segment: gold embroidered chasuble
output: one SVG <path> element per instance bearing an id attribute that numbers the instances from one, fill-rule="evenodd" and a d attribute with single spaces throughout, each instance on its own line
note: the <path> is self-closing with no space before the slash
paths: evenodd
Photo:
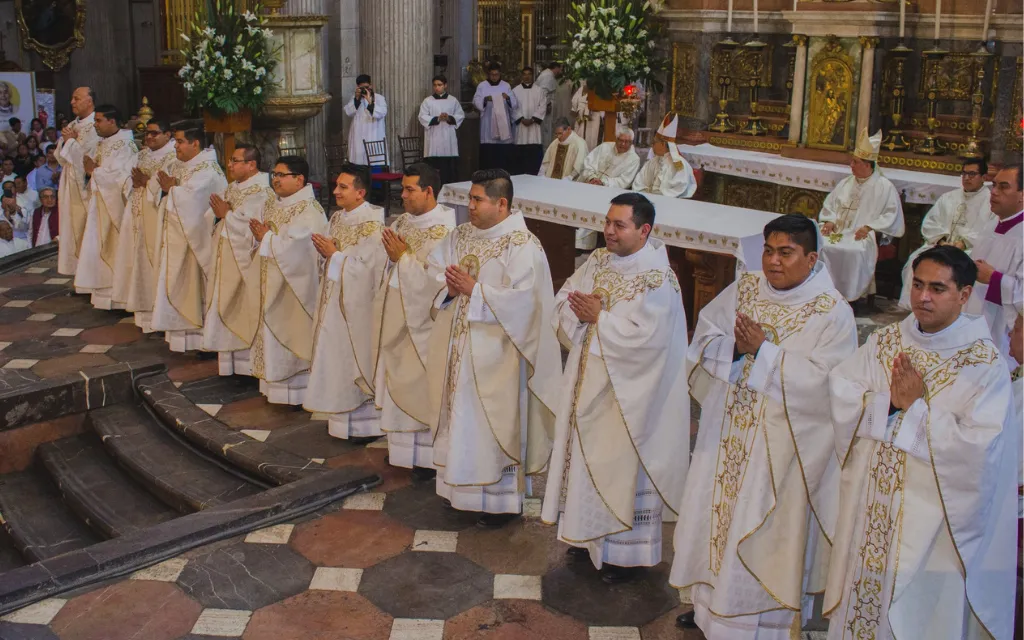
<path id="1" fill-rule="evenodd" d="M 77 138 L 61 138 L 57 143 L 55 155 L 61 167 L 61 175 L 58 187 L 58 205 L 60 217 L 60 230 L 61 240 L 58 251 L 58 271 L 65 275 L 75 275 L 79 253 L 84 235 L 87 216 L 87 199 L 86 178 L 83 162 L 85 156 L 94 157 L 99 139 L 94 126 L 94 113 L 90 114 L 84 118 L 77 118 L 69 125 L 79 133 Z"/>

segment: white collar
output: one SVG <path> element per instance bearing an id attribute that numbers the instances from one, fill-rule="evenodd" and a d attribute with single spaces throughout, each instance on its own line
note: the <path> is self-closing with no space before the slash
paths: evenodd
<path id="1" fill-rule="evenodd" d="M 289 206 L 304 200 L 315 200 L 312 188 L 312 185 L 308 184 L 297 192 L 285 198 L 278 198 L 278 205 L 283 206 Z"/>
<path id="2" fill-rule="evenodd" d="M 243 181 L 234 183 L 236 189 L 245 189 L 255 184 L 259 184 L 261 186 L 269 186 L 269 177 L 267 173 L 263 172 L 257 172 L 257 173 Z"/>

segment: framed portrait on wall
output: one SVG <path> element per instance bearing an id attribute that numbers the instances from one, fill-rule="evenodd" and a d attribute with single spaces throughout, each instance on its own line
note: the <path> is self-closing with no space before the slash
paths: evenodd
<path id="1" fill-rule="evenodd" d="M 15 9 L 23 49 L 38 52 L 46 66 L 57 72 L 66 65 L 72 50 L 84 46 L 85 0 L 15 0 Z"/>
<path id="2" fill-rule="evenodd" d="M 9 129 L 8 119 L 15 116 L 21 120 L 26 131 L 32 119 L 37 116 L 35 81 L 35 74 L 31 72 L 0 72 L 0 131 Z"/>

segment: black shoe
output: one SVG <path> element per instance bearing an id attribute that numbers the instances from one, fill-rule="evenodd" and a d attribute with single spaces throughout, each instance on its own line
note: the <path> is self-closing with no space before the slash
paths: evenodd
<path id="1" fill-rule="evenodd" d="M 695 622 L 695 611 L 690 611 L 679 615 L 676 619 L 676 626 L 683 629 L 693 629 L 697 628 L 697 624 Z"/>
<path id="2" fill-rule="evenodd" d="M 354 445 L 366 445 L 370 443 L 375 442 L 383 436 L 368 436 L 366 437 L 352 437 L 348 438 L 349 442 Z"/>
<path id="3" fill-rule="evenodd" d="M 195 356 L 197 360 L 204 361 L 218 359 L 218 352 L 197 351 Z"/>
<path id="4" fill-rule="evenodd" d="M 631 581 L 637 574 L 636 568 L 630 567 L 623 567 L 612 565 L 606 563 L 601 572 L 601 580 L 607 584 L 621 584 Z"/>
<path id="5" fill-rule="evenodd" d="M 422 467 L 413 467 L 412 474 L 415 479 L 421 481 L 428 481 L 436 478 L 436 470 Z"/>
<path id="6" fill-rule="evenodd" d="M 520 517 L 520 514 L 492 514 L 486 513 L 481 516 L 477 522 L 477 527 L 485 529 L 495 529 L 500 528 L 515 519 Z"/>
<path id="7" fill-rule="evenodd" d="M 455 511 L 456 510 L 453 506 L 450 500 L 446 499 L 442 499 L 443 507 L 446 509 Z"/>
<path id="8" fill-rule="evenodd" d="M 588 549 L 581 547 L 569 547 L 566 554 L 572 561 L 589 561 L 590 558 Z"/>

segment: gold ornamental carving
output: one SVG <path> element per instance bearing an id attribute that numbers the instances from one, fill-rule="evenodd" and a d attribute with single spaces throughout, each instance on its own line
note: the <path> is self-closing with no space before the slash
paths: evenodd
<path id="1" fill-rule="evenodd" d="M 1024 118 L 1024 107 L 1022 107 L 1022 74 L 1024 74 L 1024 58 L 1017 56 L 1015 78 L 1012 93 L 1011 103 L 1013 106 L 1011 114 L 1009 127 L 1007 133 L 1007 138 L 1006 145 L 1008 150 L 1020 152 L 1024 146 L 1022 143 L 1022 135 L 1024 135 L 1024 131 L 1022 131 L 1022 118 Z"/>
<path id="2" fill-rule="evenodd" d="M 931 88 L 926 86 L 926 81 L 930 78 L 934 78 L 935 82 L 936 100 L 970 101 L 977 88 L 977 73 L 979 69 L 983 69 L 984 61 L 977 56 L 967 53 L 946 53 L 940 57 L 924 58 L 918 89 L 918 94 L 924 94 Z"/>
<path id="3" fill-rule="evenodd" d="M 771 61 L 773 57 L 774 45 L 769 44 L 759 49 L 746 48 L 741 46 L 731 49 L 728 55 L 718 48 L 714 52 L 710 72 L 711 84 L 714 85 L 717 77 L 724 75 L 731 79 L 728 90 L 728 101 L 740 101 L 740 87 L 749 87 L 752 80 L 759 77 L 758 83 L 760 87 L 772 87 L 772 68 Z"/>
<path id="4" fill-rule="evenodd" d="M 671 110 L 681 116 L 693 118 L 697 116 L 696 109 L 697 82 L 699 55 L 696 45 L 691 43 L 677 42 L 673 44 L 672 69 L 671 100 Z"/>
<path id="5" fill-rule="evenodd" d="M 849 125 L 855 100 L 854 89 L 854 63 L 836 36 L 829 35 L 823 48 L 815 56 L 810 67 L 810 93 L 808 123 L 808 147 L 847 151 L 850 140 Z"/>
<path id="6" fill-rule="evenodd" d="M 45 65 L 54 71 L 59 71 L 67 65 L 72 51 L 85 46 L 84 26 L 86 10 L 85 0 L 69 0 L 59 3 L 42 0 L 15 0 L 15 9 L 22 49 L 37 52 Z M 45 27 L 36 26 L 45 23 Z"/>
<path id="7" fill-rule="evenodd" d="M 822 208 L 824 200 L 827 195 L 825 192 L 784 186 L 780 186 L 777 212 L 782 214 L 797 213 L 816 220 Z"/>

